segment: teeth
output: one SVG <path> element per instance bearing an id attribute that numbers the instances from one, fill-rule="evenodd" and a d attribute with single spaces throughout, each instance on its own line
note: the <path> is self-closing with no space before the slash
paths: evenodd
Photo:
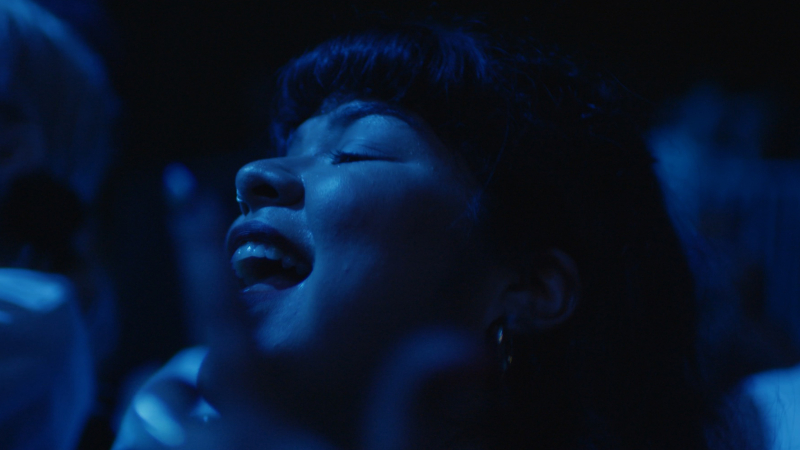
<path id="1" fill-rule="evenodd" d="M 232 262 L 236 262 L 248 258 L 266 258 L 277 261 L 282 259 L 284 257 L 284 253 L 275 247 L 262 244 L 261 243 L 247 242 L 237 249 L 232 258 Z"/>
<path id="2" fill-rule="evenodd" d="M 284 253 L 280 250 L 275 247 L 270 246 L 266 248 L 265 254 L 266 258 L 277 261 L 281 260 L 284 255 Z"/>
<path id="3" fill-rule="evenodd" d="M 294 256 L 286 253 L 274 246 L 261 243 L 251 242 L 247 242 L 236 250 L 231 259 L 236 273 L 240 278 L 244 277 L 243 271 L 238 263 L 248 258 L 266 258 L 275 261 L 280 261 L 283 268 L 287 269 L 294 268 L 298 275 L 305 276 L 309 274 L 311 270 L 311 266 L 299 260 Z"/>
<path id="4" fill-rule="evenodd" d="M 250 250 L 249 252 L 251 257 L 263 257 L 266 255 L 266 251 L 264 246 L 259 244 L 250 244 Z"/>

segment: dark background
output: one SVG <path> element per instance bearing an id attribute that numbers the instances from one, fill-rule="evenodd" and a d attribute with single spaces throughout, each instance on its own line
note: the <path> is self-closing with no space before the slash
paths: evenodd
<path id="1" fill-rule="evenodd" d="M 241 147 L 248 124 L 247 88 L 256 80 L 270 74 L 292 56 L 347 26 L 353 15 L 379 9 L 389 16 L 411 10 L 453 10 L 467 15 L 481 13 L 492 23 L 507 24 L 524 23 L 533 33 L 566 47 L 603 58 L 619 78 L 636 93 L 656 103 L 682 92 L 694 81 L 713 79 L 734 90 L 772 90 L 778 98 L 796 97 L 800 90 L 797 47 L 799 18 L 790 1 L 699 1 L 571 0 L 464 2 L 422 2 L 286 1 L 250 0 L 224 1 L 106 0 L 107 11 L 118 27 L 121 52 L 112 63 L 112 77 L 126 104 L 128 116 L 127 156 L 131 159 L 212 155 Z"/>

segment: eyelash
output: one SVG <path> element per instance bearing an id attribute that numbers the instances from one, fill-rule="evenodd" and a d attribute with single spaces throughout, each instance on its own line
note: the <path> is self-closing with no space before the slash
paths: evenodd
<path id="1" fill-rule="evenodd" d="M 334 164 L 350 163 L 355 162 L 373 160 L 379 159 L 372 156 L 363 154 L 351 153 L 337 150 L 332 152 L 332 159 Z"/>

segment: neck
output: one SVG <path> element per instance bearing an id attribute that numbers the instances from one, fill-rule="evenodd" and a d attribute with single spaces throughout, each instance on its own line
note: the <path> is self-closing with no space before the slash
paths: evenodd
<path id="1" fill-rule="evenodd" d="M 257 366 L 237 370 L 229 365 L 223 366 L 226 370 L 214 370 L 211 364 L 205 365 L 200 380 L 202 394 L 221 414 L 223 418 L 229 417 L 240 425 L 250 423 L 254 429 L 264 430 L 265 435 L 287 434 L 292 441 L 300 439 L 304 442 L 310 440 L 318 444 L 301 447 L 317 449 L 320 441 L 337 449 L 353 449 L 359 447 L 361 418 L 368 379 L 333 380 L 324 373 L 301 376 L 281 369 L 292 365 L 270 361 Z M 265 436 L 265 443 L 273 440 Z"/>

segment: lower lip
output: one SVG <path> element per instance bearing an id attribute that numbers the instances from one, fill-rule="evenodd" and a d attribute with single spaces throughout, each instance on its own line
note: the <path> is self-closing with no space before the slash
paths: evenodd
<path id="1" fill-rule="evenodd" d="M 274 291 L 281 290 L 272 284 L 265 282 L 260 282 L 246 287 L 241 290 L 242 293 L 247 293 L 254 292 L 252 293 L 265 292 L 270 292 Z"/>
<path id="2" fill-rule="evenodd" d="M 275 290 L 282 290 L 291 288 L 299 284 L 304 280 L 297 280 L 296 278 L 292 278 L 280 275 L 274 275 L 265 279 L 259 280 L 245 289 L 251 289 L 260 286 Z"/>
<path id="3" fill-rule="evenodd" d="M 275 301 L 286 291 L 279 290 L 268 284 L 259 283 L 247 287 L 241 290 L 238 296 L 243 305 L 252 313 L 260 311 L 260 314 L 267 312 L 270 305 L 274 305 Z"/>
<path id="4" fill-rule="evenodd" d="M 269 297 L 285 293 L 290 289 L 299 285 L 302 281 L 299 283 L 294 280 L 289 280 L 284 277 L 278 276 L 272 276 L 267 279 L 261 280 L 240 290 L 240 295 L 248 305 L 253 306 L 257 304 L 261 304 Z"/>

